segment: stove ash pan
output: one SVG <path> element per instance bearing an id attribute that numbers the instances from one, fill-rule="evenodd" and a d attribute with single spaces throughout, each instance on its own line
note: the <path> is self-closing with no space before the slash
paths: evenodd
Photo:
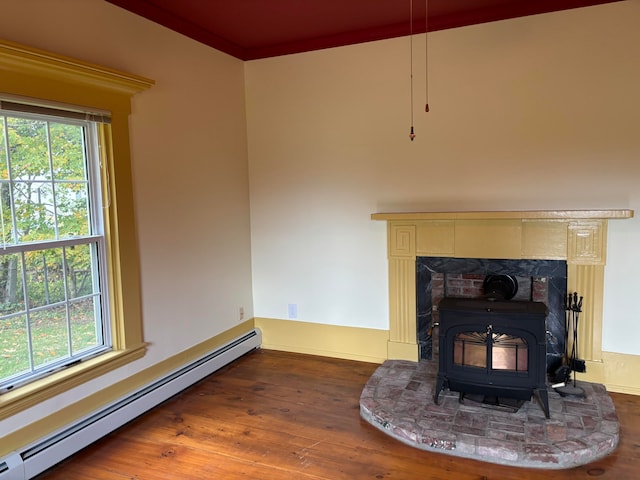
<path id="1" fill-rule="evenodd" d="M 469 298 L 444 298 L 439 305 L 439 367 L 434 398 L 436 405 L 441 391 L 446 387 L 461 394 L 461 399 L 466 394 L 490 397 L 529 400 L 535 395 L 546 417 L 550 417 L 546 380 L 546 326 L 547 308 L 542 302 L 522 301 L 505 301 Z"/>

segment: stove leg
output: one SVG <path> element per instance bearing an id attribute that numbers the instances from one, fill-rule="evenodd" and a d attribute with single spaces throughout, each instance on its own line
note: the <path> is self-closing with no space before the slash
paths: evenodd
<path id="1" fill-rule="evenodd" d="M 548 397 L 548 393 L 546 388 L 539 388 L 534 390 L 535 395 L 541 406 L 544 412 L 546 418 L 548 419 L 550 418 L 550 414 Z"/>
<path id="2" fill-rule="evenodd" d="M 439 403 L 439 395 L 443 388 L 444 384 L 444 378 L 442 378 L 439 374 L 437 378 L 435 393 L 434 394 L 434 402 L 437 406 Z"/>

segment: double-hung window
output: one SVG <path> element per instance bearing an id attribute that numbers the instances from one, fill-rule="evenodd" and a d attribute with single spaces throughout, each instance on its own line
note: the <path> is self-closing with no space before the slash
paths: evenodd
<path id="1" fill-rule="evenodd" d="M 10 417 L 143 357 L 146 350 L 142 328 L 139 263 L 134 216 L 129 127 L 133 96 L 151 87 L 153 80 L 7 41 L 0 40 L 0 256 L 0 420 Z M 83 399 L 68 410 L 63 409 L 48 416 L 29 435 L 65 424 L 72 415 L 84 415 L 100 401 Z M 129 391 L 131 387 L 126 381 L 102 389 L 101 399 L 114 398 Z M 25 440 L 22 431 L 0 437 L 0 451 Z"/>
<path id="2" fill-rule="evenodd" d="M 104 194 L 101 189 L 98 138 L 98 122 L 90 115 L 79 115 L 75 112 L 4 101 L 0 100 L 0 359 L 0 391 L 6 391 L 111 349 L 104 223 L 102 215 Z"/>

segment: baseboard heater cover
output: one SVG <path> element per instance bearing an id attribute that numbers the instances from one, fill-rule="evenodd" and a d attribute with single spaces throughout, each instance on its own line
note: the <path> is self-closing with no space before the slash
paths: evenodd
<path id="1" fill-rule="evenodd" d="M 106 435 L 223 367 L 250 351 L 261 347 L 262 335 L 260 329 L 254 329 L 249 332 L 223 345 L 195 361 L 185 366 L 70 425 L 26 447 L 20 451 L 12 452 L 0 459 L 0 480 L 26 480 L 32 478 Z"/>

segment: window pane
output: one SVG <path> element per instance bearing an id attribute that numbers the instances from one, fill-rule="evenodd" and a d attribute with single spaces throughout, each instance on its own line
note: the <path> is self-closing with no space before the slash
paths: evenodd
<path id="1" fill-rule="evenodd" d="M 55 303 L 63 302 L 65 298 L 64 279 L 61 248 L 52 249 L 27 252 L 25 256 L 28 282 L 27 287 L 30 309 Z"/>
<path id="2" fill-rule="evenodd" d="M 56 183 L 55 187 L 56 191 L 56 205 L 57 209 L 58 233 L 59 238 L 65 238 L 89 235 L 89 217 L 87 192 L 86 183 Z"/>
<path id="3" fill-rule="evenodd" d="M 99 293 L 99 288 L 98 273 L 94 267 L 93 257 L 92 254 L 95 248 L 95 244 L 89 245 L 79 245 L 71 247 L 67 247 L 65 250 L 67 270 L 67 294 L 69 299 L 72 299 Z"/>
<path id="4" fill-rule="evenodd" d="M 0 379 L 11 377 L 26 372 L 30 370 L 26 316 L 24 315 L 13 317 L 0 319 Z"/>
<path id="5" fill-rule="evenodd" d="M 30 313 L 30 329 L 33 352 L 33 360 L 36 367 L 67 357 L 69 354 L 69 339 L 66 318 L 66 308 L 64 305 Z"/>
<path id="6" fill-rule="evenodd" d="M 70 321 L 71 327 L 72 349 L 73 353 L 76 354 L 85 349 L 102 344 L 102 332 L 100 327 L 100 323 L 96 321 L 100 313 L 99 305 L 96 297 L 91 297 L 70 305 Z"/>
<path id="7" fill-rule="evenodd" d="M 87 178 L 84 158 L 85 148 L 84 150 L 83 130 L 82 126 L 58 123 L 50 123 L 50 130 L 51 152 L 54 176 L 57 181 L 64 180 L 83 181 Z"/>
<path id="8" fill-rule="evenodd" d="M 16 313 L 25 311 L 23 283 L 23 278 L 22 257 L 20 254 L 0 255 L 0 316 L 11 315 Z"/>
<path id="9" fill-rule="evenodd" d="M 9 150 L 11 165 L 11 173 L 13 178 L 25 181 L 44 180 L 51 179 L 49 159 L 46 122 L 37 120 L 12 117 L 7 117 L 9 140 Z"/>
<path id="10" fill-rule="evenodd" d="M 12 218 L 10 184 L 6 181 L 0 179 L 0 242 L 5 245 L 14 243 L 13 234 L 13 225 Z M 0 169 L 4 175 L 6 172 L 6 168 L 4 168 L 4 164 L 0 164 Z"/>
<path id="11" fill-rule="evenodd" d="M 50 183 L 38 182 L 21 182 L 16 181 L 13 188 L 14 202 L 14 208 L 18 238 L 18 242 L 28 242 L 55 239 L 55 221 L 52 186 Z"/>

